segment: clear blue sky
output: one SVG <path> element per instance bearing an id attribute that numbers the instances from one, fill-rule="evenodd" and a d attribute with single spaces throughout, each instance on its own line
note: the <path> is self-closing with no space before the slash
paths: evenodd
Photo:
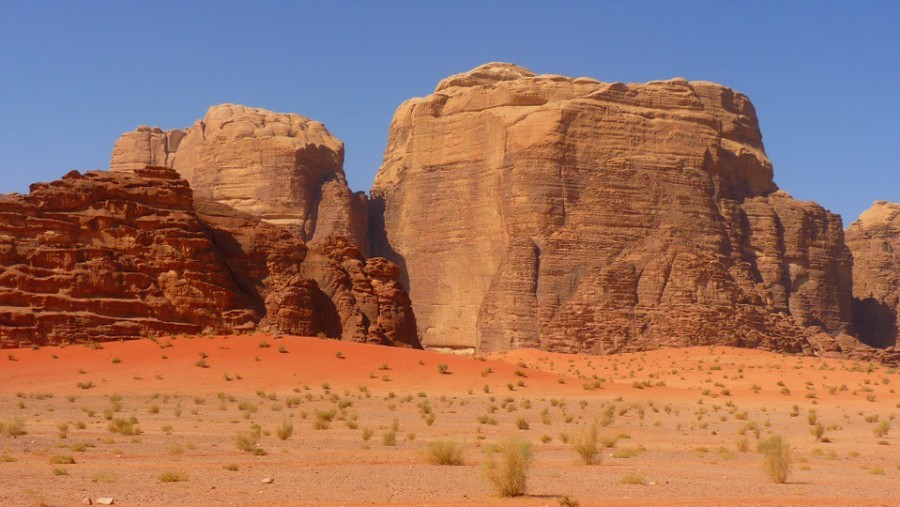
<path id="1" fill-rule="evenodd" d="M 768 153 L 774 164 L 778 185 L 799 199 L 816 201 L 844 216 L 846 226 L 875 199 L 900 200 L 900 2 L 779 1 L 775 2 L 568 2 L 484 1 L 344 2 L 106 1 L 62 2 L 0 0 L 0 152 L 2 156 L 0 192 L 25 191 L 29 182 L 53 180 L 69 170 L 106 168 L 116 136 L 143 123 L 169 128 L 189 126 L 214 103 L 231 102 L 302 114 L 323 121 L 346 145 L 346 172 L 354 190 L 368 190 L 382 158 L 392 112 L 405 99 L 430 93 L 439 79 L 489 61 L 511 61 L 538 72 L 593 77 L 606 81 L 637 82 L 678 76 L 719 82 L 748 94 L 757 108 Z"/>

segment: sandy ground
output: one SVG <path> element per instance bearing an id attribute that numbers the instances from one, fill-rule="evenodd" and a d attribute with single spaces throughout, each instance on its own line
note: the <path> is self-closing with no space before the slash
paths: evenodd
<path id="1" fill-rule="evenodd" d="M 571 356 L 527 350 L 474 358 L 309 338 L 246 336 L 178 338 L 103 344 L 102 348 L 75 346 L 0 351 L 0 500 L 0 505 L 81 505 L 83 498 L 113 497 L 117 505 L 163 506 L 224 505 L 558 506 L 564 494 L 582 506 L 717 505 L 737 506 L 900 505 L 900 394 L 900 374 L 881 366 L 858 362 L 784 356 L 756 351 L 707 347 L 605 357 Z M 535 454 L 524 497 L 500 499 L 481 469 L 487 447 L 511 434 L 531 441 Z M 756 441 L 776 434 L 784 436 L 793 445 L 793 471 L 786 484 L 773 483 L 764 472 Z M 567 439 L 576 439 L 594 419 L 601 421 L 600 436 L 608 441 L 599 465 L 582 465 Z M 424 452 L 428 442 L 449 438 L 466 444 L 463 466 L 429 465 Z M 237 449 L 236 435 L 258 432 L 261 455 Z M 110 431 L 111 422 L 137 420 L 132 436 Z M 396 425 L 396 445 L 384 445 L 383 437 Z M 294 433 L 281 440 L 277 428 L 292 423 Z M 887 421 L 888 435 L 877 436 L 873 430 Z M 822 442 L 811 433 L 817 423 L 822 425 Z M 25 434 L 12 436 L 17 420 Z M 182 480 L 163 483 L 163 473 Z M 326 429 L 320 419 L 334 414 Z"/>

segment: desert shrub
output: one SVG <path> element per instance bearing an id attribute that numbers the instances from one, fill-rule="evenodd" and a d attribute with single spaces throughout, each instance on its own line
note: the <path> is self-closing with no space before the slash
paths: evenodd
<path id="1" fill-rule="evenodd" d="M 463 455 L 464 445 L 458 442 L 451 440 L 443 440 L 429 443 L 426 449 L 426 456 L 429 463 L 437 465 L 446 465 L 457 466 L 463 464 Z"/>
<path id="2" fill-rule="evenodd" d="M 484 470 L 487 477 L 496 488 L 499 494 L 504 497 L 520 496 L 525 494 L 527 474 L 532 460 L 532 444 L 526 440 L 513 437 L 509 437 L 501 442 L 487 454 Z"/>
<path id="3" fill-rule="evenodd" d="M 646 479 L 641 476 L 635 475 L 627 475 L 621 479 L 622 484 L 641 485 L 646 485 L 647 483 Z"/>
<path id="4" fill-rule="evenodd" d="M 337 414 L 336 410 L 332 409 L 328 410 L 319 410 L 317 409 L 315 413 L 315 419 L 313 425 L 314 429 L 328 429 L 330 426 L 330 424 Z"/>
<path id="5" fill-rule="evenodd" d="M 138 420 L 134 417 L 128 419 L 122 418 L 114 418 L 108 425 L 108 430 L 114 433 L 118 433 L 125 436 L 132 436 L 141 434 L 141 430 L 137 424 Z"/>
<path id="6" fill-rule="evenodd" d="M 27 434 L 24 423 L 20 418 L 16 418 L 4 423 L 0 423 L 0 433 L 4 434 L 8 437 L 17 438 L 20 436 Z"/>
<path id="7" fill-rule="evenodd" d="M 516 423 L 516 427 L 520 430 L 527 430 L 531 427 L 530 426 L 528 422 L 524 417 L 521 417 L 517 419 Z"/>
<path id="8" fill-rule="evenodd" d="M 56 465 L 75 464 L 75 460 L 72 456 L 64 455 L 54 455 L 50 457 L 49 462 L 51 464 Z"/>
<path id="9" fill-rule="evenodd" d="M 168 483 L 169 482 L 184 482 L 188 481 L 188 475 L 180 472 L 164 472 L 158 477 L 160 482 Z"/>
<path id="10" fill-rule="evenodd" d="M 825 431 L 825 429 L 823 425 L 818 423 L 812 428 L 811 433 L 817 441 L 821 441 Z"/>
<path id="11" fill-rule="evenodd" d="M 438 366 L 438 370 L 440 374 L 447 374 L 448 372 L 448 365 L 446 364 L 439 364 Z"/>
<path id="12" fill-rule="evenodd" d="M 286 419 L 282 423 L 276 430 L 277 437 L 281 440 L 285 440 L 291 437 L 294 431 L 294 427 L 291 421 Z"/>
<path id="13" fill-rule="evenodd" d="M 890 424 L 886 421 L 881 421 L 873 430 L 873 434 L 877 437 L 881 438 L 887 435 L 890 429 Z"/>
<path id="14" fill-rule="evenodd" d="M 392 446 L 396 445 L 396 430 L 390 430 L 382 434 L 382 442 L 384 446 Z"/>
<path id="15" fill-rule="evenodd" d="M 572 447 L 578 454 L 584 464 L 589 465 L 600 463 L 600 447 L 598 444 L 598 430 L 599 424 L 597 420 L 593 420 L 583 434 L 582 434 L 572 442 Z"/>
<path id="16" fill-rule="evenodd" d="M 264 455 L 265 451 L 259 447 L 260 433 L 257 431 L 245 431 L 237 434 L 235 438 L 235 444 L 238 449 L 256 455 Z"/>
<path id="17" fill-rule="evenodd" d="M 775 483 L 785 483 L 791 471 L 791 447 L 780 435 L 776 435 L 764 440 L 760 441 L 758 447 L 764 458 L 764 468 L 766 472 Z"/>

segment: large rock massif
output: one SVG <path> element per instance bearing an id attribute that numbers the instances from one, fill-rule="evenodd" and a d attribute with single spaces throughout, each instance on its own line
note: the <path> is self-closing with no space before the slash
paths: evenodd
<path id="1" fill-rule="evenodd" d="M 841 219 L 813 202 L 798 202 L 777 188 L 763 145 L 754 108 L 746 96 L 717 84 L 676 79 L 638 84 L 605 83 L 592 79 L 537 74 L 516 65 L 493 63 L 443 80 L 431 95 L 406 101 L 394 115 L 384 161 L 372 189 L 371 238 L 373 251 L 403 266 L 423 345 L 428 347 L 488 351 L 528 346 L 567 352 L 606 353 L 671 346 L 714 344 L 746 346 L 789 351 L 812 351 L 811 338 L 822 333 L 851 333 L 851 255 L 845 244 Z"/>
<path id="2" fill-rule="evenodd" d="M 511 64 L 491 63 L 441 81 L 432 95 L 407 101 L 395 113 L 384 158 L 369 199 L 349 189 L 343 170 L 343 145 L 319 123 L 305 117 L 228 104 L 213 107 L 190 128 L 167 131 L 143 126 L 116 141 L 109 172 L 73 173 L 54 183 L 33 185 L 30 195 L 0 196 L 0 346 L 203 332 L 319 334 L 360 342 L 476 352 L 531 347 L 564 352 L 609 353 L 688 345 L 733 345 L 791 352 L 822 353 L 900 362 L 897 340 L 900 292 L 900 205 L 877 203 L 845 232 L 840 218 L 812 202 L 798 202 L 776 187 L 752 104 L 744 95 L 717 84 L 676 79 L 634 85 L 535 73 Z"/>
<path id="3" fill-rule="evenodd" d="M 846 230 L 846 241 L 854 256 L 853 275 L 854 321 L 861 340 L 874 347 L 892 347 L 897 345 L 897 340 L 900 310 L 900 204 L 878 201 Z"/>
<path id="4" fill-rule="evenodd" d="M 367 198 L 350 190 L 343 171 L 343 144 L 320 123 L 305 117 L 230 104 L 211 107 L 204 118 L 188 129 L 167 131 L 143 126 L 120 137 L 115 145 L 110 166 L 113 172 L 129 172 L 146 164 L 165 164 L 190 182 L 199 216 L 209 225 L 240 288 L 257 297 L 263 326 L 272 325 L 284 332 L 308 335 L 308 312 L 319 321 L 320 332 L 352 341 L 418 346 L 415 323 L 409 299 L 397 280 L 400 268 L 382 259 L 367 259 Z"/>
<path id="5" fill-rule="evenodd" d="M 231 105 L 211 107 L 205 119 L 185 131 L 142 127 L 121 137 L 114 149 L 110 172 L 71 173 L 58 182 L 32 185 L 31 194 L 0 196 L 0 346 L 115 339 L 178 333 L 238 333 L 254 331 L 327 336 L 350 341 L 419 347 L 411 304 L 398 280 L 400 268 L 384 259 L 366 259 L 366 198 L 349 191 L 342 168 L 343 145 L 320 124 L 302 117 Z"/>

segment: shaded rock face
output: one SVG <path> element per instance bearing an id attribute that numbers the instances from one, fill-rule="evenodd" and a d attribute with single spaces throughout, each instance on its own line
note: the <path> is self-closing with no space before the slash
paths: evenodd
<path id="1" fill-rule="evenodd" d="M 308 245 L 289 229 L 264 222 L 257 218 L 217 203 L 208 202 L 197 205 L 198 216 L 211 228 L 213 237 L 238 286 L 256 302 L 256 309 L 263 317 L 257 326 L 260 330 L 310 336 L 318 333 L 348 341 L 412 347 L 419 347 L 410 301 L 399 282 L 399 267 L 383 259 L 365 259 L 358 248 L 345 237 L 329 237 Z"/>
<path id="2" fill-rule="evenodd" d="M 418 346 L 408 300 L 396 280 L 400 269 L 381 258 L 364 261 L 355 247 L 332 253 L 333 263 L 307 266 L 307 247 L 298 233 L 212 201 L 194 204 L 190 187 L 175 171 L 161 166 L 117 172 L 70 173 L 60 181 L 32 186 L 30 194 L 0 197 L 0 346 L 118 339 L 169 334 L 238 333 L 257 330 L 304 335 L 321 334 L 346 340 L 408 346 Z M 334 289 L 317 281 L 353 279 L 351 294 L 332 302 Z M 340 325 L 367 311 L 367 319 L 358 318 L 357 327 Z"/>
<path id="3" fill-rule="evenodd" d="M 531 347 L 570 352 L 606 353 L 671 346 L 719 344 L 797 351 L 812 348 L 807 336 L 819 332 L 851 332 L 851 257 L 844 243 L 841 219 L 814 203 L 797 202 L 775 186 L 752 104 L 744 95 L 716 84 L 678 79 L 637 84 L 603 83 L 593 79 L 540 75 L 510 64 L 488 64 L 442 81 L 431 95 L 406 101 L 394 115 L 384 161 L 373 186 L 370 222 L 372 249 L 403 267 L 422 342 L 427 347 L 485 350 Z"/>
<path id="4" fill-rule="evenodd" d="M 849 226 L 845 233 L 847 245 L 852 251 L 854 260 L 853 269 L 854 322 L 861 340 L 869 345 L 880 348 L 897 346 L 898 316 L 900 312 L 900 204 L 878 201 Z"/>
<path id="5" fill-rule="evenodd" d="M 161 165 L 175 169 L 191 184 L 197 202 L 212 201 L 252 215 L 269 223 L 286 227 L 305 241 L 332 236 L 343 236 L 351 239 L 364 253 L 368 253 L 365 196 L 349 190 L 342 167 L 344 155 L 343 143 L 329 133 L 323 124 L 296 114 L 286 114 L 231 104 L 212 106 L 204 118 L 188 128 L 167 131 L 143 126 L 132 132 L 122 135 L 115 145 L 110 165 L 111 171 L 130 171 L 150 165 Z"/>
<path id="6" fill-rule="evenodd" d="M 30 194 L 0 196 L 0 344 L 4 345 L 127 338 L 150 335 L 230 330 L 249 324 L 255 316 L 245 309 L 245 299 L 231 279 L 204 226 L 193 213 L 190 187 L 173 171 L 165 169 L 144 169 L 119 175 L 101 172 L 71 173 L 57 182 L 32 185 Z"/>

